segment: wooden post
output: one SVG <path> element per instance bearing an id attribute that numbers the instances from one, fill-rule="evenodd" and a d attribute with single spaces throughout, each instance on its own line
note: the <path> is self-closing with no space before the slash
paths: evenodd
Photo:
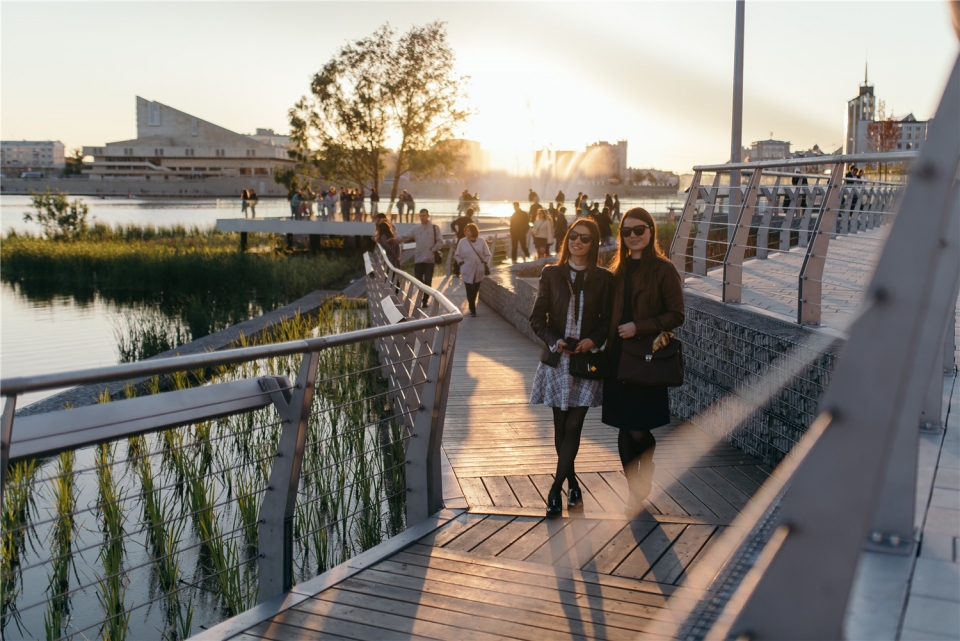
<path id="1" fill-rule="evenodd" d="M 243 253 L 247 251 L 248 236 L 246 232 L 240 232 L 240 252 Z"/>
<path id="2" fill-rule="evenodd" d="M 321 242 L 321 236 L 312 233 L 309 237 L 309 242 L 310 252 L 315 255 L 320 252 Z"/>

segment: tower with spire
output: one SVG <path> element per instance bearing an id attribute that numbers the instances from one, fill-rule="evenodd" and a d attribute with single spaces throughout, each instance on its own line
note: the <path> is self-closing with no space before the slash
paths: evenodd
<path id="1" fill-rule="evenodd" d="M 859 95 L 848 102 L 844 149 L 844 153 L 850 154 L 867 152 L 867 127 L 869 123 L 875 120 L 876 110 L 876 100 L 874 94 L 874 87 L 868 82 L 868 65 L 865 61 L 864 79 L 859 88 Z"/>

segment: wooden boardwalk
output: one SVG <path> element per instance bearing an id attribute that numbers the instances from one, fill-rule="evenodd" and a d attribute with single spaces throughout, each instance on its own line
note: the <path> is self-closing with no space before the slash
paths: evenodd
<path id="1" fill-rule="evenodd" d="M 598 410 L 589 411 L 576 467 L 584 493 L 584 506 L 555 519 L 544 519 L 545 501 L 556 463 L 550 409 L 527 403 L 540 349 L 481 303 L 478 318 L 466 317 L 460 326 L 445 425 L 444 448 L 468 509 L 402 550 L 305 595 L 269 619 L 246 629 L 240 639 L 545 639 L 635 639 L 661 617 L 669 599 L 695 599 L 701 586 L 680 585 L 717 537 L 747 505 L 771 470 L 756 460 L 690 426 L 671 425 L 657 430 L 655 486 L 641 515 L 629 520 L 624 514 L 625 481 L 616 451 L 616 431 L 600 423 Z M 465 309 L 462 285 L 447 280 L 441 286 L 446 295 Z M 444 490 L 456 496 L 456 487 Z"/>

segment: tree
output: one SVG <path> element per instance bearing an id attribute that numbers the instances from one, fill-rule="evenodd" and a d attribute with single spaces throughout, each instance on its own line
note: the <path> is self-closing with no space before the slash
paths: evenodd
<path id="1" fill-rule="evenodd" d="M 82 173 L 83 165 L 83 156 L 82 149 L 78 148 L 72 150 L 71 154 L 65 158 L 65 162 L 64 175 L 79 175 Z"/>
<path id="2" fill-rule="evenodd" d="M 885 103 L 881 100 L 878 105 L 877 120 L 868 124 L 867 131 L 867 136 L 871 151 L 882 153 L 893 151 L 901 135 L 901 126 L 892 112 L 888 119 L 885 115 Z M 887 163 L 883 163 L 884 180 L 886 177 Z"/>
<path id="3" fill-rule="evenodd" d="M 436 21 L 421 27 L 415 26 L 401 38 L 397 46 L 390 93 L 400 138 L 394 170 L 394 180 L 391 193 L 390 208 L 396 199 L 400 179 L 409 172 L 421 177 L 439 169 L 451 169 L 463 153 L 461 145 L 454 143 L 455 130 L 465 122 L 471 112 L 457 107 L 465 95 L 465 86 L 470 79 L 454 75 L 455 54 L 447 42 L 444 23 Z"/>
<path id="4" fill-rule="evenodd" d="M 52 240 L 76 240 L 86 235 L 87 225 L 88 206 L 78 199 L 68 202 L 68 193 L 59 191 L 52 193 L 49 187 L 43 192 L 31 191 L 32 203 L 35 213 L 24 213 L 24 221 L 35 221 L 40 224 L 46 237 Z"/>
<path id="5" fill-rule="evenodd" d="M 468 78 L 454 75 L 454 53 L 447 43 L 444 23 L 434 22 L 422 27 L 415 27 L 398 39 L 395 31 L 386 24 L 369 36 L 344 46 L 311 80 L 310 96 L 304 96 L 289 112 L 292 139 L 297 145 L 291 155 L 298 160 L 298 172 L 350 182 L 360 187 L 379 187 L 384 176 L 389 143 L 394 143 L 396 150 L 391 206 L 396 198 L 398 182 L 406 173 L 423 176 L 454 166 L 462 152 L 454 140 L 455 129 L 464 123 L 470 112 L 458 107 Z"/>

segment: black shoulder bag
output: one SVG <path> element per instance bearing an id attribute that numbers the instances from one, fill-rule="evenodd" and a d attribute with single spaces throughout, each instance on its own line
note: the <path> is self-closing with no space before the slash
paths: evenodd
<path id="1" fill-rule="evenodd" d="M 601 380 L 607 378 L 610 372 L 609 360 L 606 352 L 602 350 L 571 354 L 569 370 L 571 376 L 585 379 L 596 380 Z M 573 298 L 575 295 L 571 283 L 566 281 L 571 293 L 571 304 L 573 304 Z"/>

